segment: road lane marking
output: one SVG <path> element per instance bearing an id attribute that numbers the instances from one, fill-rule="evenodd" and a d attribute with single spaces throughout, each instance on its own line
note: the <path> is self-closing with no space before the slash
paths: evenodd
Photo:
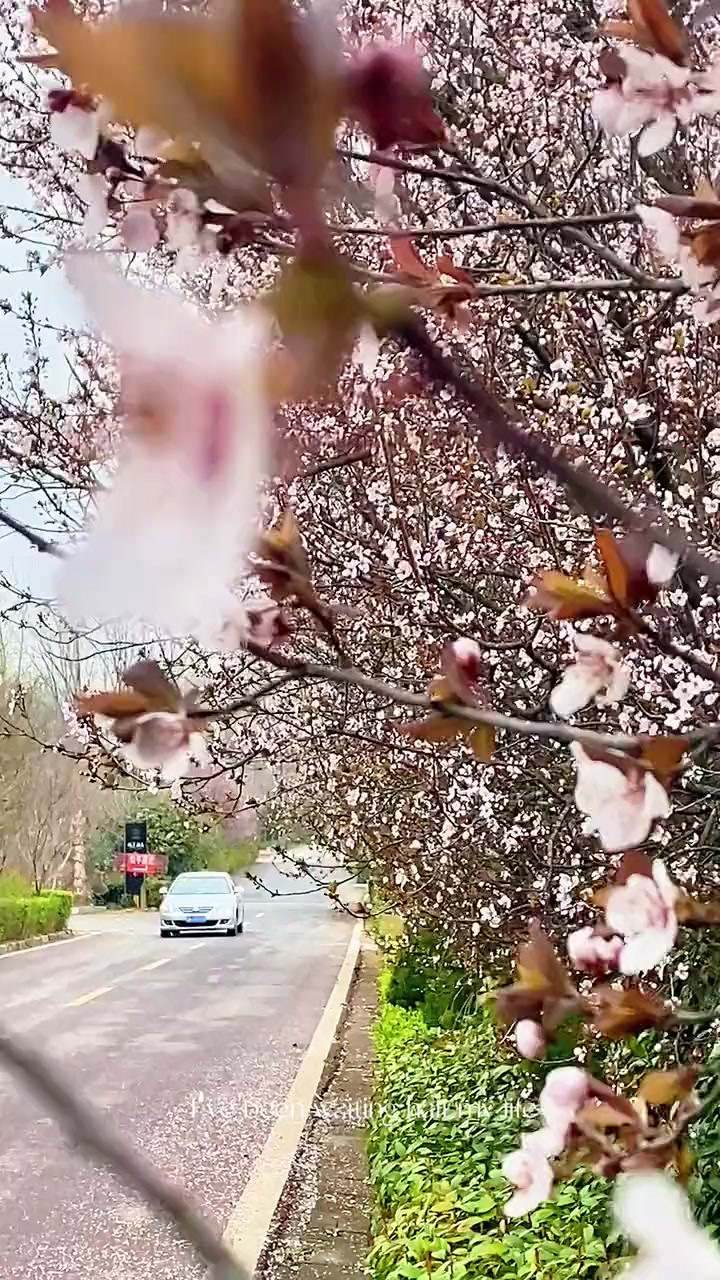
<path id="1" fill-rule="evenodd" d="M 358 960 L 363 935 L 363 922 L 359 919 L 354 928 L 336 981 L 288 1094 L 280 1116 L 274 1125 L 242 1195 L 232 1211 L 222 1239 L 248 1275 L 252 1277 L 266 1240 L 274 1213 L 283 1191 L 334 1039 Z"/>
<path id="2" fill-rule="evenodd" d="M 132 974 L 156 969 L 170 962 L 170 961 L 176 957 L 165 957 L 141 966 L 136 970 L 132 971 L 132 973 L 127 975 L 128 978 L 134 975 Z"/>
<path id="3" fill-rule="evenodd" d="M 194 944 L 187 949 L 190 951 L 195 951 L 205 946 L 207 944 L 203 941 Z"/>
<path id="4" fill-rule="evenodd" d="M 64 1007 L 76 1007 L 84 1005 L 113 989 L 110 985 L 104 987 L 100 987 L 84 995 L 66 1003 Z"/>
<path id="5" fill-rule="evenodd" d="M 83 940 L 88 938 L 101 936 L 101 931 L 86 932 L 88 933 L 79 933 L 71 937 L 55 941 L 50 941 L 33 946 L 19 948 L 0 954 L 0 960 L 14 958 L 36 952 L 51 947 L 56 948 L 71 943 Z"/>

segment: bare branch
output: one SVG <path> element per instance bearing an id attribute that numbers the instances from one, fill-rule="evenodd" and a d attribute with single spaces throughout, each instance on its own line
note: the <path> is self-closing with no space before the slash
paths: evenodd
<path id="1" fill-rule="evenodd" d="M 212 1267 L 212 1280 L 249 1280 L 246 1273 L 211 1225 L 187 1200 L 179 1188 L 148 1162 L 92 1104 L 59 1075 L 57 1067 L 36 1050 L 0 1028 L 0 1060 L 27 1083 L 40 1098 L 51 1107 L 70 1136 L 123 1180 L 132 1190 L 139 1191 L 155 1209 L 168 1219 L 182 1237 L 189 1241 L 202 1259 Z"/>

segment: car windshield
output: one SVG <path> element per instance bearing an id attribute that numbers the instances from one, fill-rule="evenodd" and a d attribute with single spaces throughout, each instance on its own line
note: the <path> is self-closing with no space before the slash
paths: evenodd
<path id="1" fill-rule="evenodd" d="M 188 876 L 179 877 L 172 885 L 170 891 L 171 895 L 194 896 L 201 895 L 205 896 L 210 895 L 216 896 L 229 894 L 230 889 L 226 880 L 219 876 Z"/>

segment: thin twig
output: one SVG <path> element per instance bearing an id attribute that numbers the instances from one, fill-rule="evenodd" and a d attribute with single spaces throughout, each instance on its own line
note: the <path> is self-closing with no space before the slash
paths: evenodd
<path id="1" fill-rule="evenodd" d="M 61 557 L 63 553 L 57 544 L 36 533 L 23 523 L 5 511 L 0 508 L 0 523 L 4 525 L 27 540 L 39 552 Z"/>
<path id="2" fill-rule="evenodd" d="M 406 228 L 344 225 L 340 223 L 330 223 L 329 228 L 333 233 L 356 237 L 400 239 L 408 238 L 429 240 L 471 237 L 498 232 L 550 231 L 567 227 L 576 227 L 639 223 L 639 215 L 632 211 L 540 217 L 536 218 L 501 219 L 492 222 L 465 224 L 455 227 L 432 227 L 418 226 Z"/>
<path id="3" fill-rule="evenodd" d="M 57 1066 L 38 1051 L 0 1027 L 0 1060 L 27 1083 L 41 1099 L 55 1111 L 68 1134 L 104 1164 L 133 1190 L 140 1192 L 153 1207 L 171 1222 L 178 1233 L 190 1243 L 202 1259 L 212 1267 L 212 1280 L 250 1280 L 245 1271 L 211 1225 L 188 1201 L 180 1189 L 144 1158 L 102 1114 L 91 1102 L 60 1076 Z"/>

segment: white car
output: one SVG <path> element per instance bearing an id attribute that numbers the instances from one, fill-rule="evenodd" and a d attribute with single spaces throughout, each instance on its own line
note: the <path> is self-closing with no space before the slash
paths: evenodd
<path id="1" fill-rule="evenodd" d="M 198 933 L 221 933 L 232 937 L 244 931 L 244 890 L 234 883 L 228 874 L 216 872 L 186 872 L 177 876 L 162 900 L 160 907 L 160 937 L 167 937 L 181 934 Z"/>

